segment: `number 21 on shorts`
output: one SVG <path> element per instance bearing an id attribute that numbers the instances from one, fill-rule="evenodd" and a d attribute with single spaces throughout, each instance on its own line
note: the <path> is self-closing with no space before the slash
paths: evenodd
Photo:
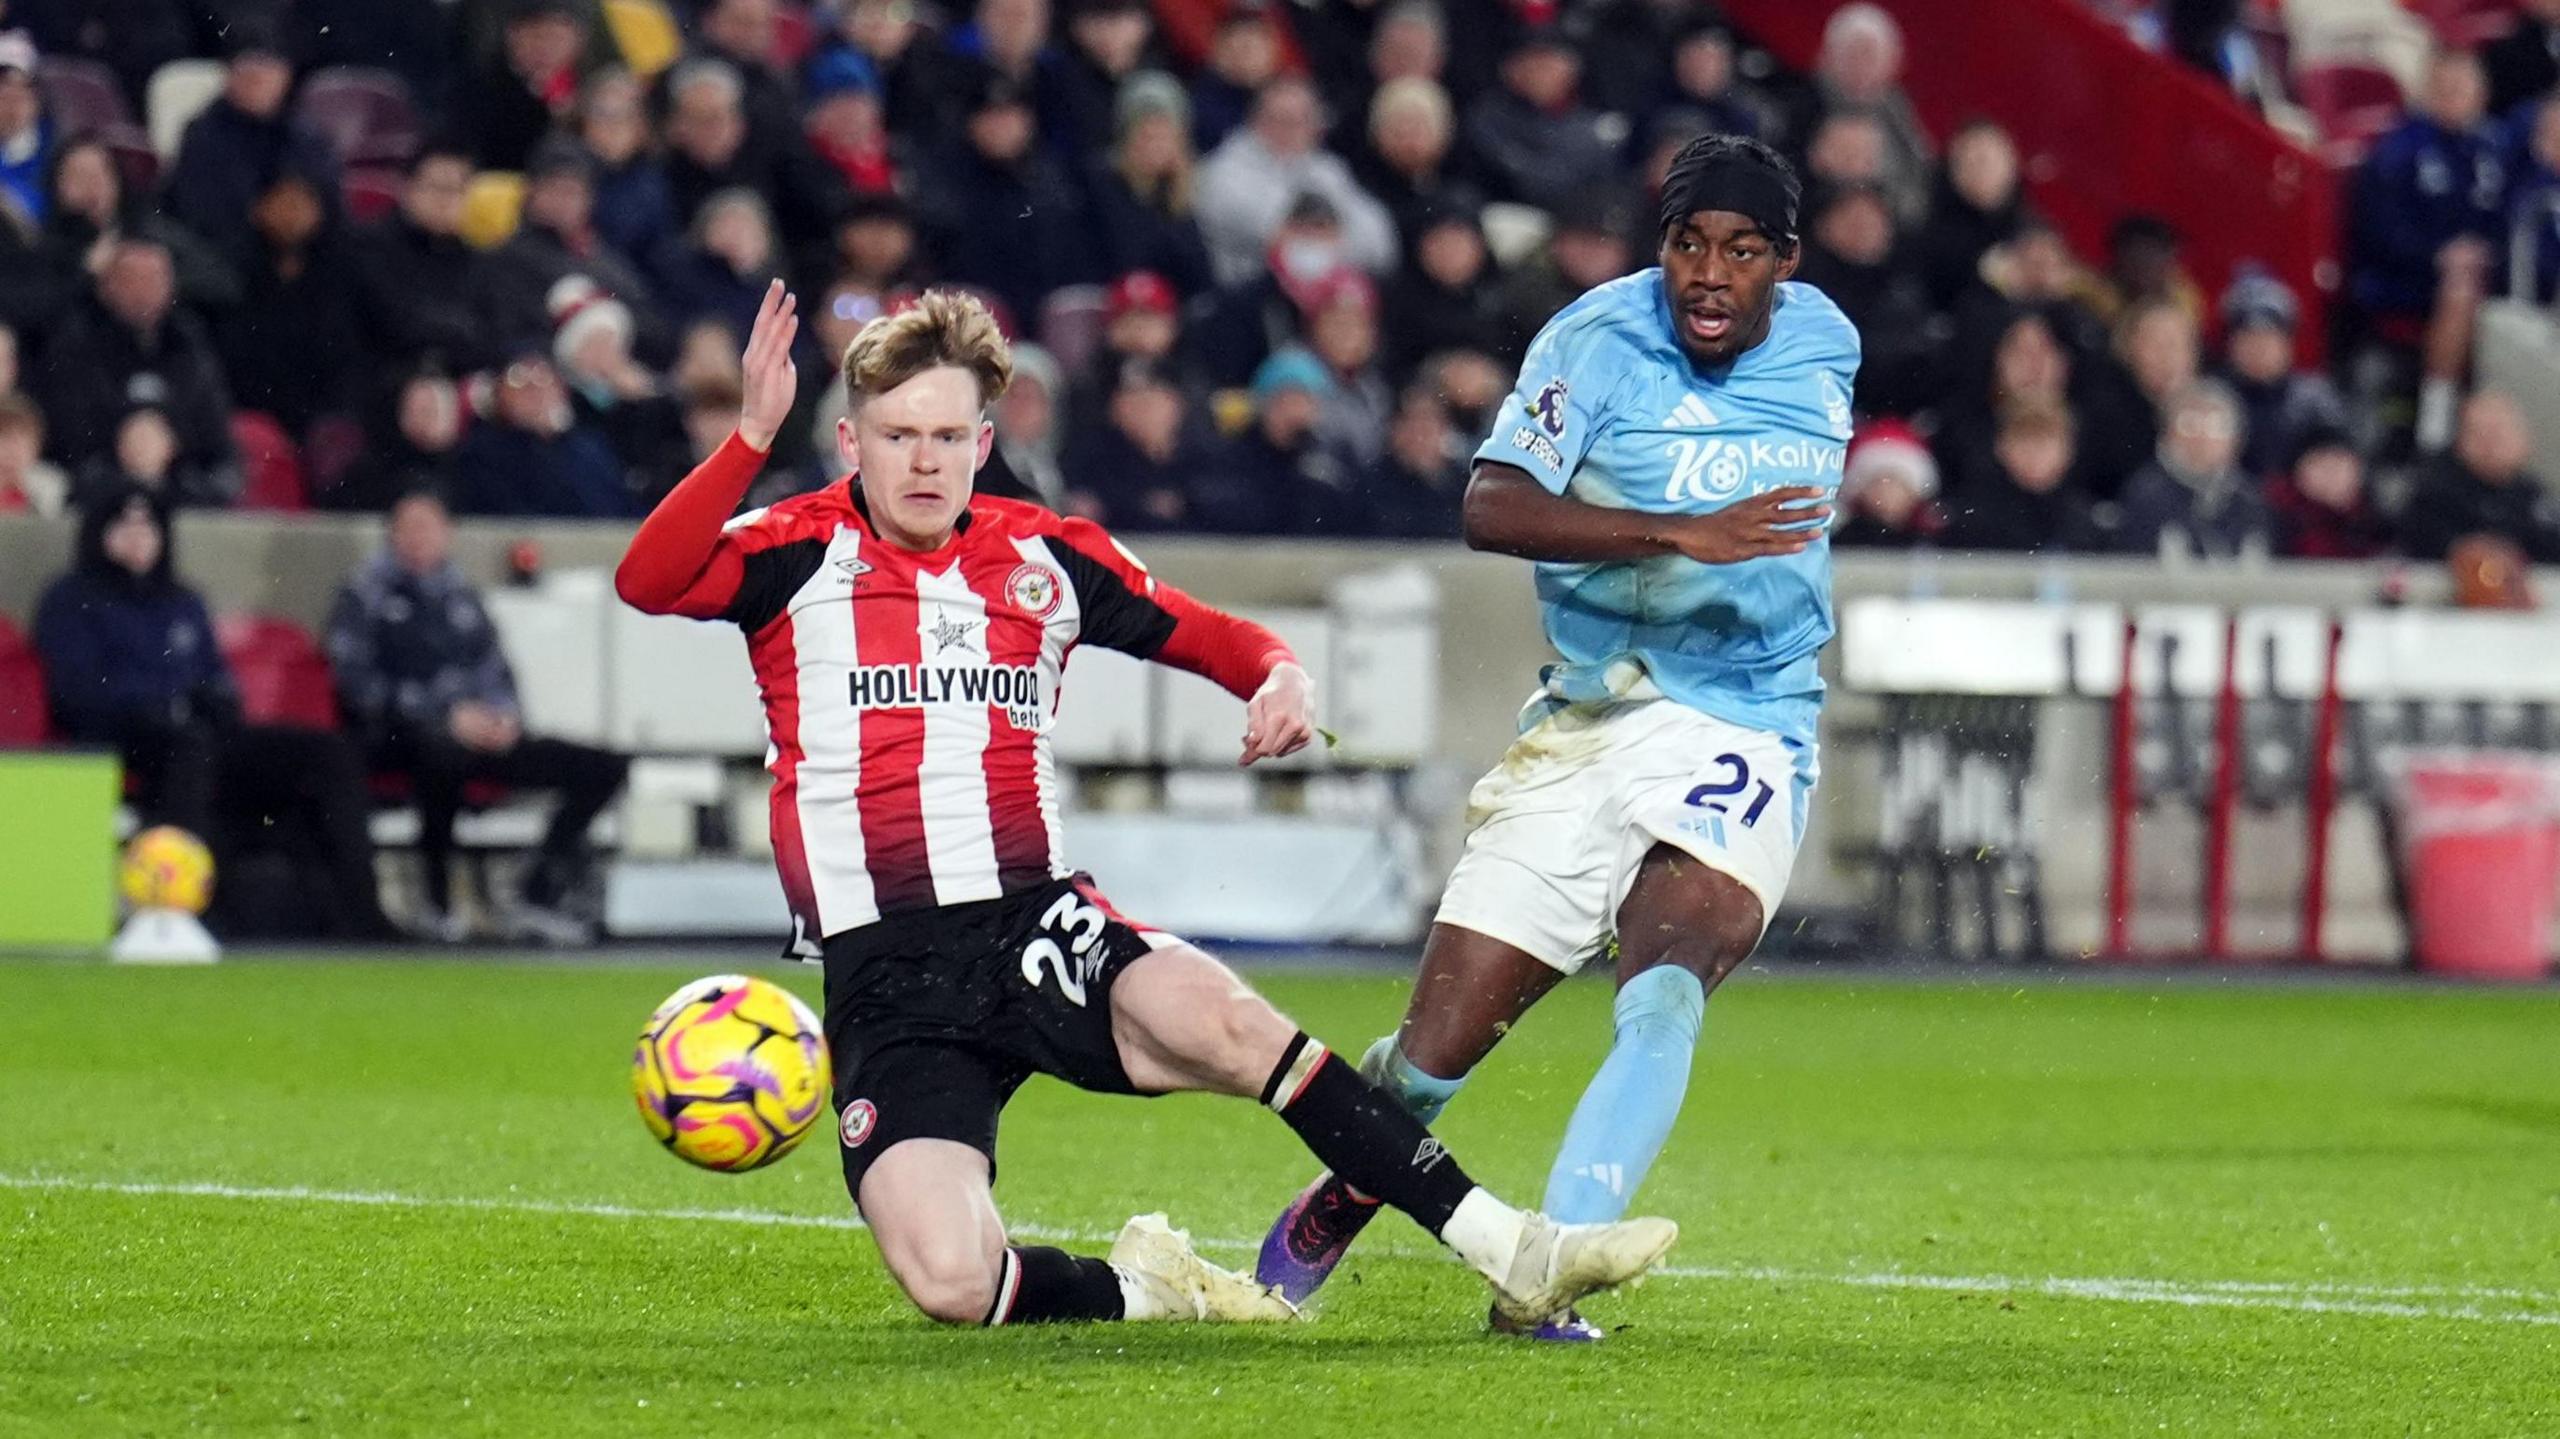
<path id="1" fill-rule="evenodd" d="M 1734 752 L 1715 756 L 1712 765 L 1728 772 L 1723 777 L 1692 787 L 1685 799 L 1686 804 L 1719 816 L 1731 813 L 1740 796 L 1749 791 L 1750 797 L 1738 820 L 1745 829 L 1755 826 L 1774 796 L 1774 788 L 1764 779 L 1755 779 L 1746 758 Z"/>
<path id="2" fill-rule="evenodd" d="M 1041 984 L 1044 967 L 1055 980 L 1058 990 L 1071 1003 L 1081 1008 L 1087 1004 L 1087 985 L 1102 960 L 1093 950 L 1107 923 L 1104 912 L 1072 893 L 1061 894 L 1042 915 L 1039 927 L 1045 932 L 1024 947 L 1019 968 L 1025 982 L 1036 988 Z M 1067 942 L 1063 949 L 1053 934 L 1066 936 Z"/>

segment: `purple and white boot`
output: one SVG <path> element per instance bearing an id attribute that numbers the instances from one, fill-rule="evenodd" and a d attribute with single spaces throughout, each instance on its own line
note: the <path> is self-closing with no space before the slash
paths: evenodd
<path id="1" fill-rule="evenodd" d="M 1488 1315 L 1491 1332 L 1542 1342 L 1577 1344 L 1600 1342 L 1606 1337 L 1605 1331 L 1570 1310 L 1529 1328 L 1505 1317 L 1497 1307 Z"/>
<path id="2" fill-rule="evenodd" d="M 1327 1279 L 1361 1231 L 1383 1206 L 1362 1196 L 1327 1172 L 1305 1190 L 1281 1214 L 1261 1245 L 1255 1276 L 1260 1283 L 1277 1289 L 1291 1304 L 1303 1304 Z"/>

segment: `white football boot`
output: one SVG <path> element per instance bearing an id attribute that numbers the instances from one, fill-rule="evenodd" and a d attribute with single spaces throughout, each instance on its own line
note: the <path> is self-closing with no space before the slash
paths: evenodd
<path id="1" fill-rule="evenodd" d="M 1163 1213 L 1132 1217 L 1119 1235 L 1106 1258 L 1116 1270 L 1144 1290 L 1156 1313 L 1130 1313 L 1129 1318 L 1184 1319 L 1211 1322 L 1288 1322 L 1298 1318 L 1298 1310 L 1274 1290 L 1248 1277 L 1208 1263 L 1192 1249 L 1187 1232 L 1173 1229 Z"/>
<path id="2" fill-rule="evenodd" d="M 1638 1280 L 1663 1259 L 1678 1238 L 1678 1225 L 1664 1218 L 1641 1218 L 1597 1224 L 1559 1224 L 1535 1212 L 1526 1214 L 1520 1243 L 1504 1276 L 1489 1281 L 1495 1292 L 1495 1309 L 1514 1324 L 1528 1329 L 1555 1317 L 1589 1294 Z"/>

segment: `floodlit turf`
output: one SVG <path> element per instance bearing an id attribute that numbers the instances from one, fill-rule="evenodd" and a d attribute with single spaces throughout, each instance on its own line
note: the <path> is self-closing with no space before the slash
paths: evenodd
<path id="1" fill-rule="evenodd" d="M 689 1171 L 647 1142 L 623 1087 L 631 1032 L 688 968 L 299 960 L 155 972 L 45 962 L 0 963 L 0 1087 L 12 1097 L 0 1152 L 0 1431 L 43 1435 L 250 1430 L 551 1434 L 1296 1435 L 1843 1433 L 2549 1433 L 2560 1431 L 2560 993 L 2220 986 L 2149 988 L 1744 976 L 1717 998 L 1681 1130 L 1642 1198 L 1686 1228 L 1673 1273 L 1590 1311 L 1620 1331 L 1596 1350 L 1536 1350 L 1483 1335 L 1480 1287 L 1398 1218 L 1374 1230 L 1314 1322 L 1274 1332 L 1152 1327 L 940 1331 L 905 1310 L 848 1214 L 827 1134 L 771 1171 L 737 1178 Z M 1131 1212 L 1162 1207 L 1207 1239 L 1250 1239 L 1309 1171 L 1281 1123 L 1238 1101 L 1092 1099 L 1037 1080 L 1008 1115 L 999 1201 L 1015 1223 L 1096 1242 Z M 1606 985 L 1561 989 L 1458 1100 L 1441 1131 L 1481 1179 L 1533 1202 L 1565 1115 L 1605 1044 Z M 1399 979 L 1294 976 L 1267 985 L 1304 1023 L 1347 1049 L 1365 1043 L 1401 1006 Z"/>

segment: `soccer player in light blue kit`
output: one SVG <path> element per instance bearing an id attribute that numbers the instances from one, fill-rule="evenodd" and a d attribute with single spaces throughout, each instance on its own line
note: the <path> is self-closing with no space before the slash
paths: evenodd
<path id="1" fill-rule="evenodd" d="M 1513 395 L 1478 452 L 1463 512 L 1469 546 L 1534 560 L 1546 634 L 1560 656 L 1522 712 L 1520 738 L 1470 795 L 1470 833 L 1437 915 L 1401 1028 L 1369 1049 L 1362 1071 L 1428 1123 L 1505 1030 L 1550 988 L 1616 944 L 1615 1044 L 1577 1106 L 1548 1180 L 1544 1209 L 1559 1221 L 1617 1219 L 1666 1141 L 1683 1099 L 1707 993 L 1755 949 L 1787 884 L 1817 776 L 1818 653 L 1834 631 L 1826 524 L 1842 472 L 1861 343 L 1849 320 L 1820 291 L 1794 282 L 1800 186 L 1785 160 L 1755 140 L 1709 134 L 1680 151 L 1663 186 L 1659 266 L 1594 288 L 1550 320 L 1529 349 Z M 1328 1174 L 1294 1200 L 1264 1242 L 1256 1277 L 1300 1302 L 1322 1283 L 1379 1206 Z M 1542 1339 L 1598 1339 L 1599 1329 L 1571 1314 L 1530 1331 Z"/>

